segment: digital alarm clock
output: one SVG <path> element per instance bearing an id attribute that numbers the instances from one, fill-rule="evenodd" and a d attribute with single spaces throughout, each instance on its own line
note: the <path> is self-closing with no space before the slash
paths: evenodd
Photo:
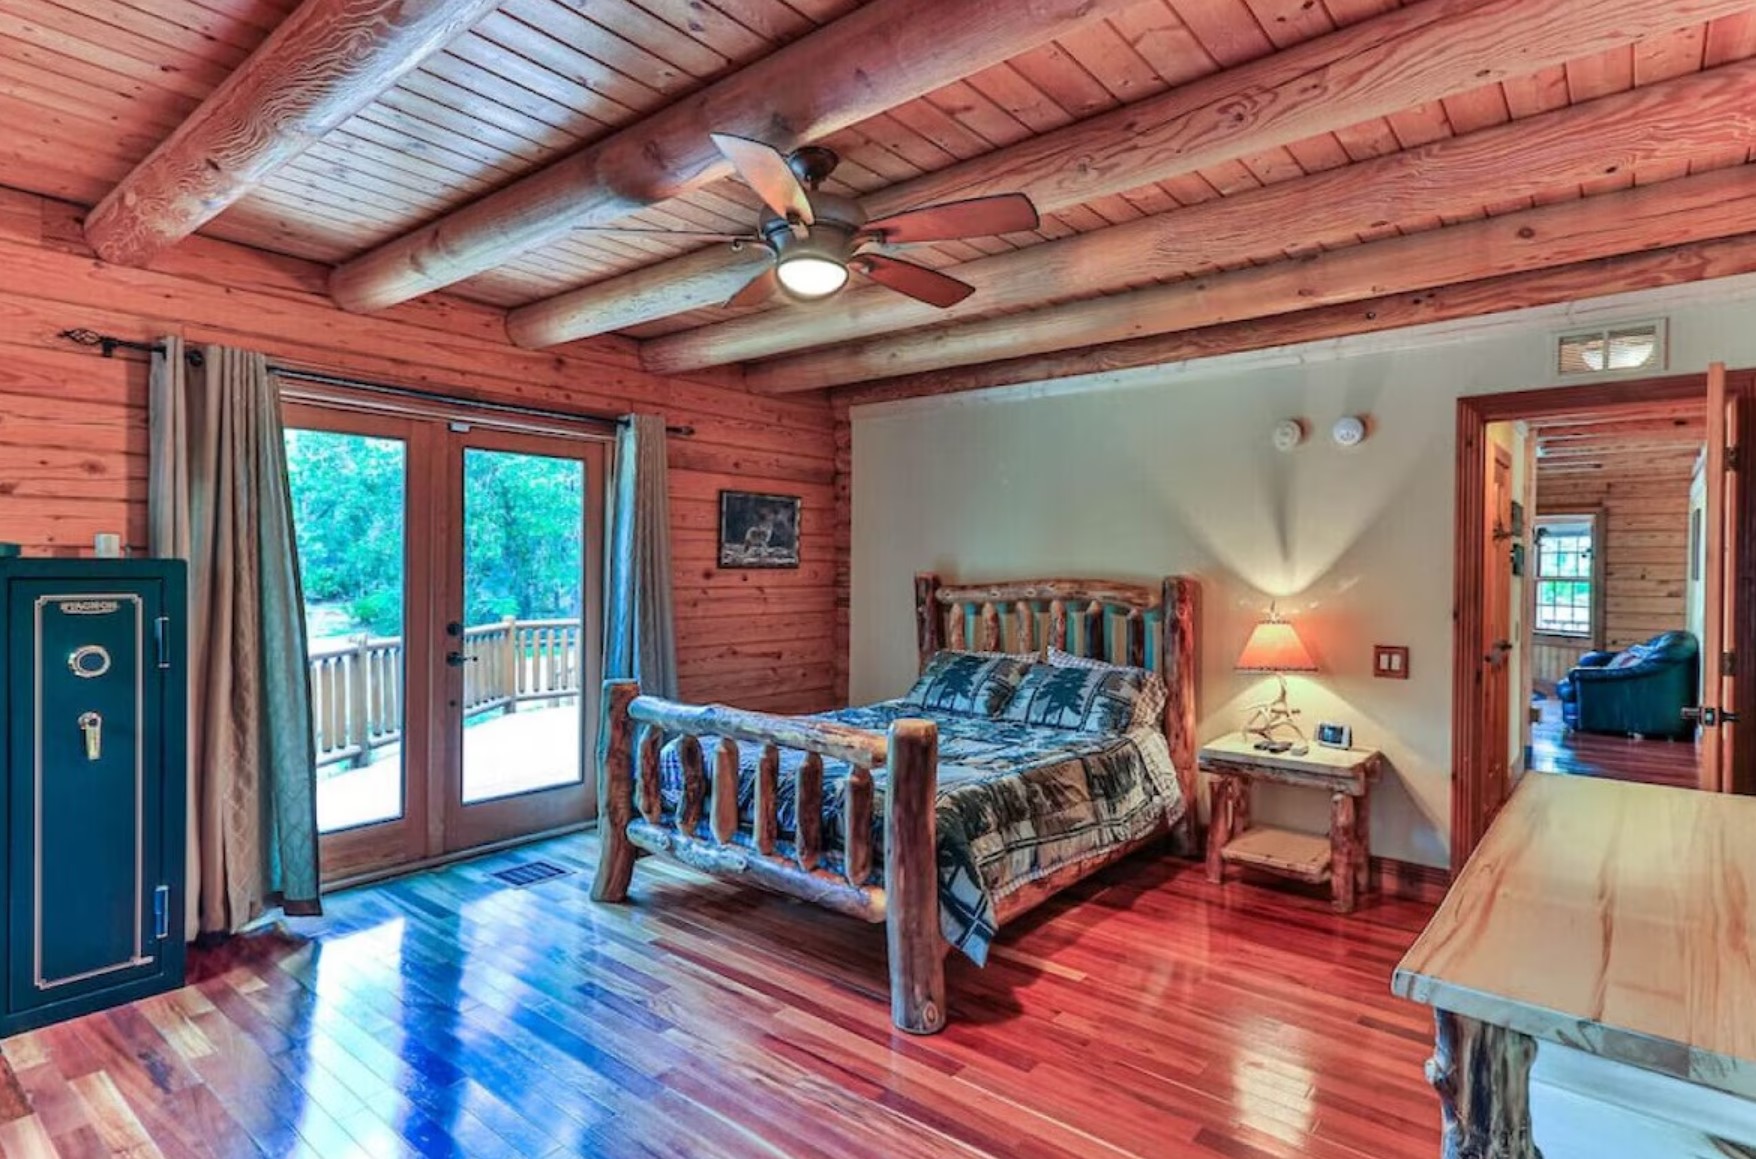
<path id="1" fill-rule="evenodd" d="M 1352 732 L 1350 726 L 1338 723 L 1322 722 L 1316 726 L 1316 739 L 1318 744 L 1327 747 L 1339 749 L 1349 749 L 1352 745 Z"/>

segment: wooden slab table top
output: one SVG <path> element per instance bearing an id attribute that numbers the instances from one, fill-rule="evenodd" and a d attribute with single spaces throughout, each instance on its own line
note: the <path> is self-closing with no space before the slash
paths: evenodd
<path id="1" fill-rule="evenodd" d="M 1447 1129 L 1462 1141 L 1508 1130 L 1529 1140 L 1528 1072 L 1540 1042 L 1549 1042 L 1746 1099 L 1756 1099 L 1756 799 L 1582 777 L 1530 773 L 1519 786 L 1394 974 L 1394 993 L 1436 1007 L 1440 1043 L 1429 1072 L 1445 1103 Z M 1483 1082 L 1509 1088 L 1487 1099 L 1466 1096 Z"/>

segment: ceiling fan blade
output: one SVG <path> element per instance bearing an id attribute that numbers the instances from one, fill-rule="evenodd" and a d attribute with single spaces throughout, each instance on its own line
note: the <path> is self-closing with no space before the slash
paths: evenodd
<path id="1" fill-rule="evenodd" d="M 726 134 L 709 134 L 716 146 L 769 208 L 782 218 L 810 225 L 814 220 L 812 209 L 805 189 L 789 165 L 786 156 L 776 149 L 764 143 Z"/>
<path id="2" fill-rule="evenodd" d="M 862 231 L 879 235 L 886 244 L 931 242 L 1036 230 L 1040 223 L 1036 208 L 1026 195 L 1014 193 L 927 206 L 868 222 Z"/>
<path id="3" fill-rule="evenodd" d="M 776 293 L 779 284 L 776 269 L 772 265 L 745 285 L 723 304 L 725 308 L 755 306 L 764 303 Z"/>
<path id="4" fill-rule="evenodd" d="M 866 254 L 856 258 L 850 263 L 850 267 L 882 285 L 932 306 L 943 309 L 956 305 L 975 291 L 973 286 L 923 266 L 878 254 Z"/>
<path id="5" fill-rule="evenodd" d="M 659 227 L 579 226 L 573 228 L 573 232 L 627 235 L 645 235 L 702 238 L 717 240 L 759 243 L 763 240 L 760 235 L 747 232 L 737 233 L 710 230 L 674 229 Z"/>

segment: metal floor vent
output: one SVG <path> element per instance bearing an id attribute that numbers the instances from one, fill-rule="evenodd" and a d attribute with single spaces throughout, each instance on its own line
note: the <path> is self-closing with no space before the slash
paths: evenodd
<path id="1" fill-rule="evenodd" d="M 543 881 L 567 875 L 571 871 L 546 861 L 538 860 L 520 864 L 492 872 L 491 876 L 517 888 L 522 888 Z"/>

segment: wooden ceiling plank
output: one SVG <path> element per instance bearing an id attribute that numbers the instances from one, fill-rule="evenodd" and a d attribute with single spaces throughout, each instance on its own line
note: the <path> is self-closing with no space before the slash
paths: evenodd
<path id="1" fill-rule="evenodd" d="M 1632 10 L 1626 0 L 1581 0 L 1562 9 L 1544 0 L 1424 0 L 1417 4 L 1235 69 L 980 157 L 867 199 L 867 210 L 877 216 L 914 204 L 1022 190 L 1045 212 L 1215 165 L 1237 156 L 1302 140 L 1452 92 L 1565 60 L 1574 55 L 1736 9 L 1737 0 L 1648 0 Z M 526 344 L 541 345 L 631 325 L 663 309 L 682 310 L 724 300 L 744 279 L 711 254 L 628 275 L 637 282 L 602 282 L 515 311 L 512 324 Z M 1239 14 L 1238 0 L 1183 0 L 1176 8 L 1193 28 L 1194 15 L 1222 2 Z M 1245 112 L 1235 98 L 1241 90 L 1259 94 Z"/>
<path id="2" fill-rule="evenodd" d="M 230 70 L 243 61 L 265 38 L 266 32 L 238 20 L 223 18 L 187 3 L 171 8 L 124 3 L 120 0 L 46 0 L 46 4 L 99 21 L 141 40 L 164 46 L 188 57 L 209 60 Z"/>
<path id="3" fill-rule="evenodd" d="M 1049 132 L 1071 123 L 1074 118 L 1005 61 L 972 75 L 916 102 L 898 108 L 892 113 L 901 116 L 920 104 L 932 107 L 962 129 L 984 142 L 985 148 L 969 151 L 969 157 L 1023 139 L 1031 135 Z M 971 91 L 993 111 L 977 118 L 957 113 Z"/>
<path id="4" fill-rule="evenodd" d="M 378 0 L 307 0 L 154 151 L 100 202 L 86 218 L 86 238 L 106 261 L 137 265 L 199 228 L 247 193 L 252 186 L 360 108 L 493 7 L 494 0 L 440 0 L 416 7 Z"/>
<path id="5" fill-rule="evenodd" d="M 1109 21 L 1099 21 L 1063 35 L 1057 42 L 1115 101 L 1126 104 L 1151 94 L 1163 91 L 1171 85 L 1134 48 L 1127 38 Z"/>
<path id="6" fill-rule="evenodd" d="M 1279 50 L 1314 38 L 1335 30 L 1335 25 L 1323 5 L 1305 0 L 1245 0 L 1263 31 Z"/>
<path id="7" fill-rule="evenodd" d="M 940 87 L 967 72 L 1020 54 L 1025 48 L 1124 6 L 1121 0 L 1033 0 L 1001 9 L 980 0 L 875 0 L 821 30 L 595 144 L 568 156 L 473 204 L 337 267 L 331 289 L 338 302 L 355 311 L 383 308 L 464 278 L 562 235 L 575 226 L 607 223 L 643 205 L 677 195 L 731 171 L 708 138 L 706 129 L 764 137 L 782 147 L 828 134 Z"/>
<path id="8" fill-rule="evenodd" d="M 359 115 L 366 116 L 386 108 L 423 122 L 450 138 L 476 142 L 479 147 L 503 158 L 527 162 L 539 161 L 550 152 L 544 145 L 484 120 L 472 120 L 468 113 L 458 108 L 457 104 L 467 104 L 467 98 L 453 87 L 436 81 L 426 82 L 417 78 L 413 87 L 408 80 L 385 93 Z M 454 141 L 446 146 L 465 155 L 477 155 L 477 151 Z M 422 139 L 431 139 L 431 134 L 422 134 Z"/>
<path id="9" fill-rule="evenodd" d="M 709 46 L 735 64 L 748 63 L 768 54 L 776 45 L 719 10 L 713 4 L 695 0 L 635 0 L 634 5 L 654 18 L 686 34 L 692 39 Z"/>
<path id="10" fill-rule="evenodd" d="M 1454 133 L 1461 135 L 1500 125 L 1512 119 L 1502 85 L 1495 83 L 1445 97 L 1441 101 Z"/>
<path id="11" fill-rule="evenodd" d="M 1455 134 L 1453 122 L 1447 111 L 1448 106 L 1441 100 L 1422 102 L 1406 110 L 1390 114 L 1386 118 L 1401 149 L 1416 148 Z"/>
<path id="12" fill-rule="evenodd" d="M 539 158 L 580 146 L 586 136 L 601 134 L 608 127 L 581 119 L 576 131 L 557 127 L 494 100 L 486 100 L 468 87 L 445 75 L 425 70 L 417 70 L 403 79 L 396 89 L 427 97 L 433 106 L 450 110 L 447 125 L 466 133 L 471 125 L 509 135 L 534 147 Z"/>
<path id="13" fill-rule="evenodd" d="M 256 29 L 260 35 L 259 44 L 270 36 L 298 6 L 301 0 L 193 0 L 192 4 L 185 0 L 185 7 L 203 10 L 209 13 L 211 19 L 228 23 L 235 23 Z M 154 5 L 157 0 L 133 0 L 136 4 Z"/>
<path id="14" fill-rule="evenodd" d="M 692 35 L 625 0 L 597 0 L 591 5 L 590 22 L 644 53 L 690 77 L 700 80 L 715 77 L 732 66 L 733 57 L 715 46 L 705 25 L 701 36 Z M 552 29 L 563 33 L 563 39 L 572 42 L 571 20 L 585 18 L 571 6 L 551 0 L 508 0 L 501 10 L 537 28 Z"/>
<path id="15" fill-rule="evenodd" d="M 1271 54 L 1275 47 L 1243 0 L 1170 0 L 1173 11 L 1198 40 L 1206 53 L 1224 69 L 1229 69 Z"/>
<path id="16" fill-rule="evenodd" d="M 1520 77 L 1508 77 L 1501 83 L 1510 115 L 1516 119 L 1564 108 L 1570 103 L 1565 65 L 1554 65 Z"/>
<path id="17" fill-rule="evenodd" d="M 668 94 L 693 86 L 694 79 L 662 65 L 639 80 L 551 37 L 546 31 L 532 28 L 497 11 L 485 18 L 471 34 L 454 41 L 447 51 L 499 76 L 609 124 L 619 124 L 666 101 Z"/>
<path id="18" fill-rule="evenodd" d="M 53 54 L 42 54 L 5 37 L 0 37 L 0 93 L 110 126 L 125 118 L 137 132 L 157 136 L 174 128 L 192 102 L 172 94 L 136 90 L 132 95 L 116 91 L 128 85 L 107 74 L 87 72 L 63 58 L 58 68 Z"/>
<path id="19" fill-rule="evenodd" d="M 422 63 L 420 73 L 449 81 L 473 96 L 470 111 L 496 106 L 584 143 L 637 116 L 635 110 L 587 90 L 575 89 L 566 93 L 566 97 L 580 96 L 579 108 L 571 101 L 531 87 L 525 81 L 535 83 L 528 60 L 521 68 L 519 58 L 465 34 Z"/>
<path id="20" fill-rule="evenodd" d="M 1756 230 L 1756 168 L 1745 167 L 1506 217 L 1328 253 L 1314 260 L 1286 263 L 994 319 L 882 337 L 747 367 L 746 382 L 753 391 L 782 393 L 980 362 L 1292 312 L 1312 306 L 1416 291 L 1615 255 L 1644 248 L 1724 237 Z"/>
<path id="21" fill-rule="evenodd" d="M 188 98 L 191 106 L 206 98 L 231 71 L 224 58 L 231 53 L 217 54 L 221 59 L 192 59 L 177 67 L 166 68 L 164 47 L 138 38 L 87 16 L 47 4 L 32 5 L 29 16 L 0 8 L 0 34 L 22 45 L 101 70 L 160 91 Z"/>
<path id="22" fill-rule="evenodd" d="M 904 376 L 834 391 L 838 403 L 857 405 L 1093 375 L 1411 327 L 1756 272 L 1756 233 L 1731 238 L 1671 247 L 1408 294 L 1395 294 L 1339 306 L 1323 307 L 1280 316 L 1001 361 Z"/>
<path id="23" fill-rule="evenodd" d="M 1723 64 L 1756 56 L 1756 10 L 1720 16 L 1708 23 L 1704 48 L 1704 63 L 1706 67 L 1716 67 Z"/>
<path id="24" fill-rule="evenodd" d="M 1205 50 L 1198 39 L 1182 22 L 1163 0 L 1151 0 L 1111 16 L 1110 23 L 1129 45 L 1168 86 L 1174 87 L 1218 71 L 1220 66 Z"/>
<path id="25" fill-rule="evenodd" d="M 1566 66 L 1570 97 L 1575 104 L 1624 91 L 1633 86 L 1633 54 L 1631 46 L 1620 46 L 1567 61 Z"/>
<path id="26" fill-rule="evenodd" d="M 1060 108 L 1076 121 L 1116 107 L 1121 102 L 1057 41 L 1031 49 L 1008 62 L 1018 74 L 1041 91 Z"/>
<path id="27" fill-rule="evenodd" d="M 630 109 L 647 109 L 700 83 L 700 78 L 628 41 L 571 8 L 544 0 L 540 3 L 507 3 L 476 26 L 477 34 L 577 84 L 598 91 Z M 729 66 L 715 53 L 716 72 Z"/>
<path id="28" fill-rule="evenodd" d="M 994 148 L 1010 145 L 1031 138 L 1034 130 L 1008 106 L 991 97 L 972 82 L 954 82 L 922 98 Z M 1065 111 L 1008 66 L 1003 66 L 1006 74 L 1015 79 L 1017 88 L 1034 94 L 1033 113 L 1049 108 L 1065 123 L 1071 120 Z M 977 73 L 975 80 L 999 75 L 1000 69 Z"/>
<path id="29" fill-rule="evenodd" d="M 1743 63 L 1399 153 L 1383 158 L 975 263 L 955 273 L 978 292 L 947 311 L 874 291 L 846 292 L 809 310 L 732 323 L 646 345 L 642 355 L 654 370 L 671 373 L 966 318 L 985 311 L 1029 304 L 1036 294 L 1092 295 L 1134 277 L 1187 273 L 1210 263 L 1246 261 L 1280 253 L 1346 243 L 1354 236 L 1436 215 L 1463 221 L 1480 214 L 1483 201 L 1524 196 L 1592 174 L 1690 155 L 1756 139 L 1756 115 L 1748 96 L 1756 86 L 1756 63 Z M 533 311 L 523 307 L 509 316 L 509 331 L 522 342 L 521 319 Z"/>
<path id="30" fill-rule="evenodd" d="M 1707 26 L 1703 24 L 1674 30 L 1642 41 L 1633 46 L 1633 83 L 1637 86 L 1651 84 L 1701 70 L 1704 66 Z"/>

